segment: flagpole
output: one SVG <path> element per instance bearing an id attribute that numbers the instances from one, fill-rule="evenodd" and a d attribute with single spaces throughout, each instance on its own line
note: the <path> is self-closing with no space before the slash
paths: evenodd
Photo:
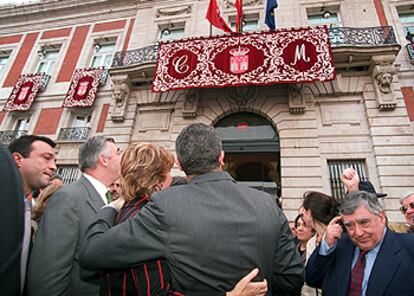
<path id="1" fill-rule="evenodd" d="M 210 22 L 209 34 L 210 38 L 212 35 L 212 25 Z"/>

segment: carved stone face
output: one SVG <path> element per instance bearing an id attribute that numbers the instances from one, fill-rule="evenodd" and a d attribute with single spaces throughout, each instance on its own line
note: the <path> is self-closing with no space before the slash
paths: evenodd
<path id="1" fill-rule="evenodd" d="M 392 73 L 386 72 L 382 72 L 384 73 L 380 73 L 377 77 L 377 81 L 380 89 L 382 93 L 388 93 L 390 92 L 391 84 L 393 80 L 393 76 Z"/>
<path id="2" fill-rule="evenodd" d="M 120 89 L 117 89 L 113 91 L 113 97 L 115 100 L 116 106 L 118 106 L 119 107 L 123 105 L 123 103 L 125 96 L 126 95 L 124 91 Z"/>

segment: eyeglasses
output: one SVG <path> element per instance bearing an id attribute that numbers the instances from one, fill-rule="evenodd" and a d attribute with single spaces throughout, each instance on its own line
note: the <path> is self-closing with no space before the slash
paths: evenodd
<path id="1" fill-rule="evenodd" d="M 407 213 L 409 206 L 413 211 L 414 209 L 414 201 L 412 202 L 407 205 L 401 206 L 400 208 L 400 212 L 401 210 L 402 214 L 406 214 L 406 211 Z"/>

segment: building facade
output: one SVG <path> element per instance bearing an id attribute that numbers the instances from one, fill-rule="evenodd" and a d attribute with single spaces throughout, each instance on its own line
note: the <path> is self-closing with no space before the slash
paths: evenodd
<path id="1" fill-rule="evenodd" d="M 414 31 L 414 4 L 405 0 L 280 0 L 275 13 L 277 27 L 302 27 L 321 24 L 328 25 L 337 78 L 329 82 L 180 90 L 157 93 L 150 91 L 156 64 L 159 41 L 222 34 L 218 29 L 211 29 L 205 17 L 208 1 L 88 0 L 44 0 L 37 3 L 15 6 L 0 6 L 0 140 L 5 144 L 21 134 L 30 133 L 48 136 L 58 142 L 58 170 L 68 182 L 78 177 L 77 162 L 78 146 L 88 137 L 101 134 L 115 138 L 122 148 L 135 141 L 153 142 L 174 151 L 175 139 L 183 127 L 194 122 L 202 122 L 215 127 L 222 138 L 226 157 L 226 168 L 237 180 L 282 197 L 283 208 L 290 219 L 294 218 L 305 190 L 318 190 L 341 198 L 342 190 L 339 179 L 340 171 L 349 165 L 355 167 L 363 179 L 370 180 L 378 191 L 388 193 L 383 202 L 391 221 L 402 221 L 402 216 L 398 213 L 400 195 L 414 188 L 414 70 L 413 37 L 409 34 Z M 75 70 L 80 75 L 96 67 L 102 68 L 96 94 L 88 106 L 62 105 L 74 80 Z M 28 110 L 22 111 L 4 109 L 21 78 L 40 72 L 46 73 L 38 92 Z M 244 32 L 268 30 L 264 23 L 266 0 L 244 0 Z M 234 1 L 220 1 L 223 15 L 233 27 L 236 17 Z"/>

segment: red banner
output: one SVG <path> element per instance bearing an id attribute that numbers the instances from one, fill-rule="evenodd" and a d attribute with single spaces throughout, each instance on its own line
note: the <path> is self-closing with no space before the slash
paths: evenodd
<path id="1" fill-rule="evenodd" d="M 327 28 L 322 26 L 307 28 L 281 29 L 272 32 L 246 33 L 219 37 L 186 39 L 160 44 L 158 61 L 153 84 L 153 91 L 162 92 L 175 89 L 204 88 L 250 85 L 264 85 L 280 83 L 295 83 L 319 81 L 327 81 L 335 79 L 335 71 Z"/>
<path id="2" fill-rule="evenodd" d="M 34 73 L 30 74 L 22 74 L 20 75 L 16 84 L 14 87 L 10 96 L 4 107 L 4 111 L 25 111 L 29 110 L 39 90 L 43 90 L 48 79 L 46 73 Z"/>
<path id="3" fill-rule="evenodd" d="M 63 104 L 63 107 L 71 108 L 72 107 L 89 107 L 93 105 L 96 97 L 98 87 L 99 87 L 101 78 L 104 73 L 104 68 L 86 68 L 84 69 L 76 69 L 72 77 L 71 83 Z"/>

